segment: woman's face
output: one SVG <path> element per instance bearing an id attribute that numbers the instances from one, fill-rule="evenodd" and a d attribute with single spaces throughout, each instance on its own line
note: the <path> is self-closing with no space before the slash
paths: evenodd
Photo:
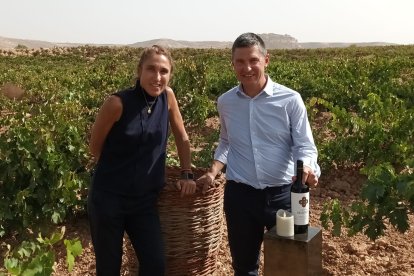
<path id="1" fill-rule="evenodd" d="M 139 77 L 141 87 L 151 96 L 154 97 L 159 96 L 166 88 L 169 82 L 171 75 L 171 64 L 167 57 L 163 55 L 157 54 L 152 54 L 143 62 L 142 67 L 138 69 L 138 79 Z"/>

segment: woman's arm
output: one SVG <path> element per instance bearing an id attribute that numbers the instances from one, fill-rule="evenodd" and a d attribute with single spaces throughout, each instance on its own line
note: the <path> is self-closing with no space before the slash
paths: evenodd
<path id="1" fill-rule="evenodd" d="M 102 148 L 107 136 L 113 125 L 121 117 L 122 111 L 122 104 L 121 99 L 117 96 L 112 95 L 105 100 L 98 113 L 95 121 L 92 127 L 91 135 L 89 145 L 89 149 L 96 163 L 99 159 L 101 154 Z"/>
<path id="2" fill-rule="evenodd" d="M 191 159 L 190 142 L 186 131 L 184 125 L 183 121 L 178 105 L 177 101 L 173 92 L 171 88 L 167 88 L 169 108 L 169 112 L 170 124 L 177 148 L 178 154 L 180 161 L 180 163 L 182 170 L 191 170 Z"/>
<path id="3" fill-rule="evenodd" d="M 171 128 L 173 133 L 177 149 L 181 167 L 183 173 L 184 172 L 191 173 L 191 157 L 190 142 L 186 131 L 184 125 L 183 121 L 178 105 L 176 98 L 171 88 L 167 87 L 166 91 L 168 100 L 169 116 Z M 183 180 L 182 178 L 177 185 L 181 186 L 181 195 L 195 193 L 196 185 L 193 179 L 189 179 Z"/>

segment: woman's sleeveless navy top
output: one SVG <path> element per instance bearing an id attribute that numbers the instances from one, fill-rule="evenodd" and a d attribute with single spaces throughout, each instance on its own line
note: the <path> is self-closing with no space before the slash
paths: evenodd
<path id="1" fill-rule="evenodd" d="M 138 81 L 135 87 L 118 92 L 114 94 L 122 99 L 123 110 L 120 119 L 114 124 L 107 137 L 103 147 L 99 161 L 98 161 L 93 181 L 93 189 L 103 190 L 126 196 L 138 196 L 145 195 L 149 193 L 158 193 L 165 183 L 165 171 L 166 149 L 168 134 L 168 104 L 167 93 L 165 90 L 157 99 L 147 94 L 140 86 Z M 151 114 L 148 113 L 148 105 L 151 106 Z M 146 97 L 148 104 L 146 102 L 144 97 Z M 154 105 L 151 105 L 155 101 Z"/>

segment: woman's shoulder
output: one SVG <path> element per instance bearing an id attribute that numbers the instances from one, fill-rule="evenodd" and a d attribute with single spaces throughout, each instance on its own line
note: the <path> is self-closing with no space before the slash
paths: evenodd
<path id="1" fill-rule="evenodd" d="M 176 97 L 174 92 L 172 88 L 168 86 L 167 86 L 165 90 L 165 94 L 167 98 L 169 103 L 173 102 L 171 101 L 176 101 Z"/>
<path id="2" fill-rule="evenodd" d="M 174 96 L 175 97 L 173 89 L 171 87 L 167 86 L 165 90 L 167 95 L 167 97 Z"/>
<path id="3" fill-rule="evenodd" d="M 115 115 L 119 115 L 122 111 L 122 109 L 123 107 L 121 98 L 116 94 L 112 94 L 106 99 L 103 106 L 107 112 L 110 112 Z"/>
<path id="4" fill-rule="evenodd" d="M 167 86 L 165 90 L 165 94 L 167 98 L 168 106 L 168 110 L 170 111 L 176 109 L 174 108 L 177 104 L 177 102 L 173 89 L 171 87 Z"/>

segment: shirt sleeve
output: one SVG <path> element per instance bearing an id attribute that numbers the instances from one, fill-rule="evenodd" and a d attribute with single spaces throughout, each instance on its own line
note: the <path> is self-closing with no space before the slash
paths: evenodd
<path id="1" fill-rule="evenodd" d="M 321 173 L 320 167 L 317 163 L 318 152 L 314 141 L 309 121 L 308 119 L 306 107 L 299 93 L 291 102 L 291 114 L 290 118 L 291 122 L 291 131 L 293 143 L 292 151 L 294 160 L 302 160 L 305 165 L 313 169 L 314 173 L 319 177 Z"/>
<path id="2" fill-rule="evenodd" d="M 214 159 L 219 161 L 224 164 L 227 164 L 227 156 L 229 149 L 229 144 L 227 131 L 223 116 L 221 116 L 221 108 L 220 99 L 219 99 L 217 107 L 218 107 L 218 111 L 220 115 L 220 134 L 218 147 L 216 148 L 214 156 Z"/>

